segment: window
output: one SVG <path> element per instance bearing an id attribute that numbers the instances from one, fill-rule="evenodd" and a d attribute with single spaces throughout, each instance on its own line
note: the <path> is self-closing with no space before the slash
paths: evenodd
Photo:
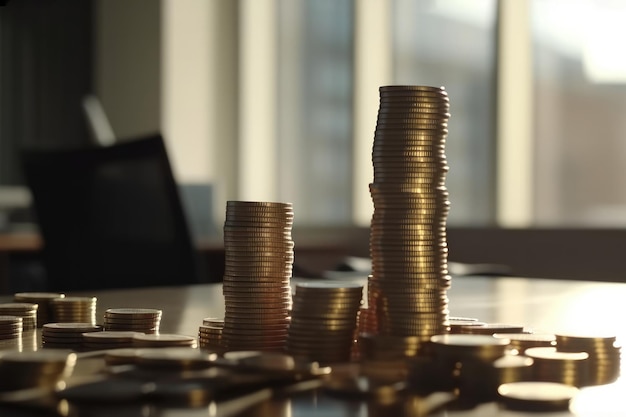
<path id="1" fill-rule="evenodd" d="M 626 123 L 623 115 L 626 108 L 626 65 L 621 51 L 626 32 L 623 23 L 626 19 L 626 4 L 620 1 L 592 0 L 565 1 L 559 0 L 533 0 L 531 4 L 534 67 L 535 149 L 534 214 L 537 224 L 559 227 L 575 226 L 626 227 L 626 140 Z"/>
<path id="2" fill-rule="evenodd" d="M 377 114 L 371 111 L 365 118 L 354 118 L 356 107 L 364 97 L 375 102 L 378 97 L 378 86 L 384 84 L 416 84 L 445 86 L 451 98 L 452 113 L 446 153 L 451 167 L 447 183 L 451 194 L 452 208 L 449 218 L 451 223 L 476 225 L 492 223 L 494 214 L 493 176 L 495 46 L 494 42 L 496 2 L 492 0 L 436 1 L 420 2 L 401 0 L 373 6 L 363 2 L 324 0 L 278 1 L 279 28 L 277 32 L 277 140 L 275 144 L 278 157 L 278 197 L 293 202 L 301 224 L 336 224 L 367 223 L 371 214 L 357 215 L 364 211 L 354 197 L 352 187 L 361 188 L 361 195 L 367 192 L 371 176 L 371 158 L 355 152 L 354 142 L 358 141 L 370 152 Z M 372 71 L 372 67 L 391 67 L 390 74 L 382 75 L 378 84 L 359 85 L 360 72 Z M 373 21 L 363 17 L 359 7 L 388 8 Z M 358 44 L 368 46 L 377 52 L 358 62 L 353 52 Z M 384 31 L 389 31 L 389 42 L 381 46 L 378 37 L 385 37 Z M 368 25 L 364 30 L 357 30 L 357 25 Z M 368 157 L 367 161 L 355 159 Z"/>

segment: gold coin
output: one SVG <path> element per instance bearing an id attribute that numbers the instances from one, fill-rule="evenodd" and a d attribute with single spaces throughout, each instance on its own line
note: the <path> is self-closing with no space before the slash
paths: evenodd
<path id="1" fill-rule="evenodd" d="M 98 332 L 94 332 L 88 333 L 83 334 L 83 338 L 86 342 L 101 343 L 111 343 L 118 342 L 131 341 L 135 335 L 141 334 L 142 333 L 131 331 L 102 331 Z"/>
<path id="2" fill-rule="evenodd" d="M 499 402 L 509 409 L 523 411 L 568 411 L 571 400 L 580 392 L 578 388 L 555 382 L 527 381 L 522 382 L 515 382 L 503 384 L 498 387 Z"/>
<path id="3" fill-rule="evenodd" d="M 44 332 L 67 333 L 71 332 L 82 333 L 94 331 L 102 331 L 102 326 L 94 324 L 90 322 L 68 322 L 66 323 L 48 323 L 43 326 L 42 331 Z"/>
<path id="4" fill-rule="evenodd" d="M 154 318 L 162 316 L 162 310 L 158 309 L 142 308 L 110 308 L 105 311 L 105 316 L 111 317 L 128 318 Z"/>
<path id="5" fill-rule="evenodd" d="M 227 203 L 227 208 L 254 208 L 271 209 L 292 210 L 292 203 L 286 202 L 277 202 L 255 201 L 250 201 L 229 200 Z"/>

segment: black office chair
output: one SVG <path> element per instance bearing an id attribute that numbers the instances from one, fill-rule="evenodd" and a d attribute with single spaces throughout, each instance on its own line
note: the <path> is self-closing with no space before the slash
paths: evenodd
<path id="1" fill-rule="evenodd" d="M 188 284 L 199 282 L 196 254 L 162 137 L 154 135 L 105 147 L 57 150 L 23 150 L 22 160 L 25 177 L 33 195 L 34 208 L 44 241 L 44 262 L 48 275 L 48 290 L 80 290 Z"/>

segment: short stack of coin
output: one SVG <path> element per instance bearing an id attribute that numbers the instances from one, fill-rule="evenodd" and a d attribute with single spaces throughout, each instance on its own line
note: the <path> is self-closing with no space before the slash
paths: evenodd
<path id="1" fill-rule="evenodd" d="M 372 153 L 375 180 L 369 185 L 374 207 L 370 233 L 370 253 L 372 261 L 372 274 L 378 291 L 376 308 L 380 333 L 398 336 L 418 336 L 425 342 L 433 335 L 448 332 L 448 301 L 446 293 L 450 283 L 447 267 L 447 253 L 446 226 L 449 203 L 445 180 L 448 169 L 444 150 L 449 116 L 449 99 L 444 87 L 414 86 L 384 86 L 379 89 L 380 103 Z"/>
<path id="2" fill-rule="evenodd" d="M 497 338 L 487 335 L 453 334 L 432 335 L 430 342 L 427 346 L 438 370 L 437 377 L 437 383 L 441 389 L 459 391 L 459 395 L 466 399 L 477 392 L 475 385 L 482 385 L 486 387 L 491 387 L 491 392 L 497 387 L 499 375 L 494 366 L 494 362 L 506 355 L 510 341 L 503 338 Z M 411 375 L 411 379 L 418 379 L 419 375 Z M 480 395 L 486 395 L 483 391 Z"/>
<path id="3" fill-rule="evenodd" d="M 54 322 L 81 323 L 89 323 L 96 324 L 96 305 L 97 301 L 96 297 L 81 297 L 74 296 L 70 297 L 64 297 L 56 298 L 51 301 Z"/>
<path id="4" fill-rule="evenodd" d="M 569 352 L 587 352 L 589 355 L 589 366 L 588 385 L 601 385 L 613 382 L 620 376 L 621 352 L 621 347 L 617 342 L 616 337 L 612 335 L 596 336 L 586 335 L 556 334 L 556 347 L 558 351 Z"/>
<path id="5" fill-rule="evenodd" d="M 22 318 L 22 326 L 24 331 L 34 330 L 37 326 L 37 315 L 38 305 L 30 303 L 2 303 L 0 306 L 0 316 L 16 316 Z"/>
<path id="6" fill-rule="evenodd" d="M 19 341 L 21 342 L 23 331 L 23 321 L 21 317 L 13 316 L 2 315 L 0 318 L 0 341 L 4 343 L 6 342 Z"/>
<path id="7" fill-rule="evenodd" d="M 83 333 L 83 347 L 87 350 L 103 350 L 127 348 L 134 347 L 133 343 L 135 335 L 139 335 L 142 333 L 130 331 L 99 331 L 101 332 Z"/>
<path id="8" fill-rule="evenodd" d="M 464 334 L 472 334 L 493 335 L 497 333 L 501 334 L 514 333 L 531 333 L 523 325 L 503 323 L 481 323 L 483 322 L 476 323 L 472 322 L 459 327 L 459 333 Z"/>
<path id="9" fill-rule="evenodd" d="M 162 310 L 145 308 L 110 308 L 105 311 L 104 316 L 104 326 L 106 331 L 132 331 L 147 334 L 154 334 L 159 333 L 160 323 L 162 315 Z"/>
<path id="10" fill-rule="evenodd" d="M 53 299 L 62 298 L 66 297 L 63 293 L 46 292 L 23 292 L 14 294 L 14 301 L 16 302 L 31 303 L 39 305 L 37 312 L 37 327 L 40 328 L 44 326 L 42 325 L 53 321 L 53 312 L 51 303 Z"/>
<path id="11" fill-rule="evenodd" d="M 194 337 L 177 334 L 136 334 L 133 338 L 133 347 L 138 348 L 161 348 L 180 347 L 197 348 L 197 342 Z"/>
<path id="12" fill-rule="evenodd" d="M 400 336 L 384 335 L 368 333 L 359 333 L 359 342 L 362 373 L 369 376 L 393 379 L 406 379 L 409 371 L 409 364 L 406 358 L 413 358 L 422 352 L 424 342 L 419 337 L 411 336 Z"/>
<path id="13" fill-rule="evenodd" d="M 323 363 L 344 362 L 350 360 L 357 328 L 357 314 L 362 303 L 363 289 L 362 285 L 357 283 L 335 282 L 310 282 L 296 284 L 291 319 L 287 341 L 287 352 L 293 356 Z"/>
<path id="14" fill-rule="evenodd" d="M 497 338 L 505 338 L 510 340 L 510 348 L 516 350 L 519 354 L 523 354 L 528 349 L 534 347 L 556 347 L 556 337 L 554 334 L 546 333 L 495 333 L 493 336 Z"/>
<path id="15" fill-rule="evenodd" d="M 90 322 L 83 323 L 79 322 L 74 323 L 70 322 L 64 322 L 60 323 L 45 323 L 42 329 L 42 348 L 48 348 L 82 350 L 83 346 L 83 333 L 100 332 L 103 330 L 102 326 L 93 324 Z"/>
<path id="16" fill-rule="evenodd" d="M 242 201 L 228 201 L 224 227 L 225 271 L 223 281 L 223 292 L 225 300 L 225 314 L 222 341 L 226 350 L 251 350 L 270 351 L 283 350 L 287 334 L 289 310 L 291 303 L 290 281 L 294 256 L 294 243 L 291 236 L 294 215 L 291 203 Z"/>
<path id="17" fill-rule="evenodd" d="M 222 343 L 222 331 L 224 327 L 224 320 L 222 319 L 208 317 L 208 318 L 203 319 L 202 325 L 199 326 L 198 339 L 198 345 L 200 349 L 212 352 L 222 353 L 224 351 L 224 347 Z"/>
<path id="18" fill-rule="evenodd" d="M 589 353 L 580 351 L 578 352 L 563 352 L 559 351 L 554 347 L 537 347 L 527 349 L 524 354 L 533 359 L 534 363 L 533 368 L 533 380 L 548 382 L 555 382 L 578 387 L 589 385 Z"/>

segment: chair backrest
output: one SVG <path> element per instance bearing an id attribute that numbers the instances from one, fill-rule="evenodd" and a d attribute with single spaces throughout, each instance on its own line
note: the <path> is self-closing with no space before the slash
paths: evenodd
<path id="1" fill-rule="evenodd" d="M 77 290 L 186 284 L 198 282 L 196 254 L 162 137 L 157 135 L 117 143 L 111 146 L 56 150 L 31 149 L 22 151 L 22 161 L 26 181 L 32 192 L 35 212 L 44 241 L 44 256 L 50 290 Z"/>

